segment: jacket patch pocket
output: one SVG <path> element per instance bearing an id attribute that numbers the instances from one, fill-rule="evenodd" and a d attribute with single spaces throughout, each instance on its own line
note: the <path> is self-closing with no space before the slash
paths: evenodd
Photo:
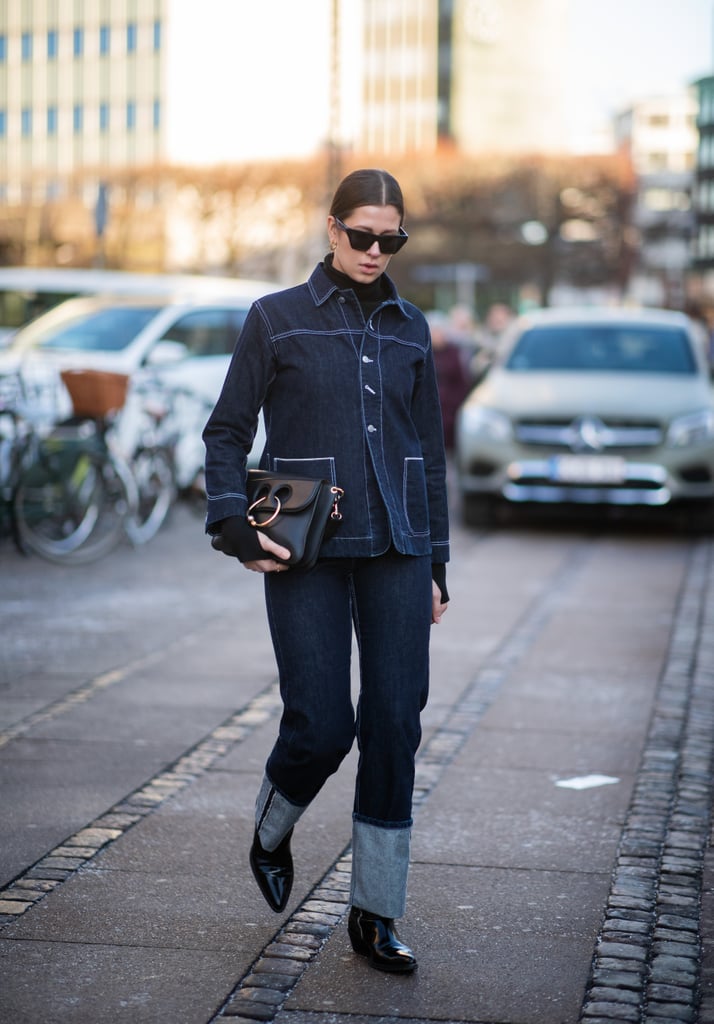
<path id="1" fill-rule="evenodd" d="M 428 503 L 424 463 L 423 458 L 405 458 L 404 463 L 403 488 L 403 496 L 404 512 L 410 532 L 414 535 L 426 535 L 429 531 Z"/>
<path id="2" fill-rule="evenodd" d="M 333 457 L 326 456 L 314 458 L 273 458 L 272 472 L 288 475 L 303 476 L 315 479 L 324 479 L 333 484 L 337 484 L 335 477 L 335 461 Z"/>

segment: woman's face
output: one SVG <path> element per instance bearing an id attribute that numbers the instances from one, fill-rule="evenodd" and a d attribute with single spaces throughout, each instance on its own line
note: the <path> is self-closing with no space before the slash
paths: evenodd
<path id="1" fill-rule="evenodd" d="M 331 214 L 328 218 L 328 232 L 334 255 L 333 265 L 335 269 L 347 275 L 358 283 L 369 284 L 385 271 L 391 257 L 382 253 L 376 240 L 367 251 L 361 252 L 352 248 L 347 233 L 338 226 L 335 218 Z M 369 232 L 378 235 L 388 234 L 393 235 L 399 234 L 400 222 L 400 214 L 395 206 L 362 206 L 355 209 L 343 222 L 347 227 Z"/>

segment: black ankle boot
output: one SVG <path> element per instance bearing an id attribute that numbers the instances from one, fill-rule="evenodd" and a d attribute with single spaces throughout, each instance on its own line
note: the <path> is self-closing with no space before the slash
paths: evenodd
<path id="1" fill-rule="evenodd" d="M 290 849 L 290 842 L 293 830 L 291 829 L 274 851 L 266 851 L 261 844 L 256 830 L 249 858 L 253 874 L 262 894 L 271 908 L 277 913 L 282 912 L 288 902 L 293 882 L 293 862 Z"/>
<path id="2" fill-rule="evenodd" d="M 400 941 L 395 928 L 393 919 L 378 916 L 353 906 L 350 911 L 348 922 L 348 932 L 352 946 L 355 952 L 368 958 L 371 966 L 382 971 L 395 972 L 410 972 L 416 969 L 418 965 L 413 952 Z"/>

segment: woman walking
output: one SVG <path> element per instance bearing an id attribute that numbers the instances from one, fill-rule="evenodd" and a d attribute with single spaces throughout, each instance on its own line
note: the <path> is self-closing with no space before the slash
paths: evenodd
<path id="1" fill-rule="evenodd" d="M 420 713 L 427 702 L 430 624 L 439 622 L 447 604 L 448 521 L 441 414 L 428 327 L 422 312 L 400 297 L 385 268 L 406 241 L 403 198 L 398 182 L 384 170 L 368 169 L 351 172 L 337 187 L 326 223 L 331 251 L 303 284 L 257 300 L 246 319 L 219 399 L 205 429 L 208 533 L 220 533 L 222 549 L 264 576 L 267 613 L 279 674 L 283 711 L 277 741 L 268 759 L 256 804 L 256 829 L 249 858 L 255 879 L 273 911 L 283 912 L 294 880 L 290 838 L 298 819 L 357 740 L 359 752 L 353 811 L 351 907 L 347 926 L 353 949 L 381 971 L 414 971 L 417 957 L 399 938 L 393 921 L 405 913 L 410 843 L 415 754 L 421 737 Z M 262 407 L 267 438 L 260 466 L 271 471 L 327 479 L 344 490 L 339 528 L 323 542 L 317 564 L 307 570 L 284 564 L 289 553 L 247 522 L 246 463 Z M 356 711 L 350 696 L 350 664 L 353 629 L 360 649 L 360 691 Z"/>

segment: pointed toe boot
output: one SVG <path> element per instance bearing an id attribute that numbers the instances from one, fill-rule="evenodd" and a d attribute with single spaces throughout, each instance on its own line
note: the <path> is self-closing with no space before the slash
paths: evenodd
<path id="1" fill-rule="evenodd" d="M 410 948 L 400 941 L 392 919 L 382 917 L 352 906 L 348 921 L 348 933 L 354 951 L 360 955 L 367 957 L 371 966 L 381 971 L 400 973 L 407 973 L 415 970 L 418 966 L 417 961 Z"/>
<path id="2" fill-rule="evenodd" d="M 256 830 L 249 858 L 253 874 L 262 894 L 272 910 L 278 913 L 283 911 L 288 901 L 293 883 L 293 862 L 290 848 L 292 828 L 274 851 L 266 851 L 261 844 Z"/>

